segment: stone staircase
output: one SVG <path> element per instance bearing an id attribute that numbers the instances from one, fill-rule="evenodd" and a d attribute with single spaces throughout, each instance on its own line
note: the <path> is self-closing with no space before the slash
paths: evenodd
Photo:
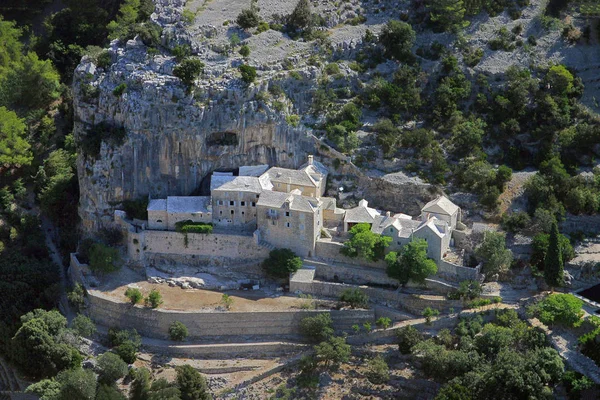
<path id="1" fill-rule="evenodd" d="M 263 247 L 269 249 L 267 250 L 271 251 L 275 249 L 275 247 L 269 243 L 265 241 L 261 240 L 259 243 L 259 245 Z"/>

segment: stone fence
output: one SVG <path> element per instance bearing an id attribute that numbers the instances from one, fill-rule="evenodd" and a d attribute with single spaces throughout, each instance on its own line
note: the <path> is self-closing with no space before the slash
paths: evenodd
<path id="1" fill-rule="evenodd" d="M 462 308 L 462 302 L 455 300 L 448 300 L 442 296 L 430 296 L 402 293 L 401 291 L 338 283 L 324 282 L 310 279 L 300 273 L 297 280 L 295 274 L 290 280 L 290 291 L 295 293 L 298 292 L 319 297 L 339 298 L 344 290 L 354 288 L 360 288 L 373 301 L 387 304 L 388 306 L 403 309 L 413 314 L 420 315 L 423 309 L 427 307 L 435 308 L 442 312 L 449 312 L 451 308 L 458 309 Z"/>
<path id="2" fill-rule="evenodd" d="M 476 280 L 477 282 L 480 278 L 481 264 L 474 268 L 456 265 L 443 260 L 439 260 L 441 261 L 437 262 L 438 270 L 437 275 L 453 281 Z"/>
<path id="3" fill-rule="evenodd" d="M 579 231 L 595 233 L 596 234 L 600 234 L 600 215 L 574 215 L 568 214 L 563 222 L 560 223 L 560 227 L 561 233 L 565 234 L 572 233 Z"/>
<path id="4" fill-rule="evenodd" d="M 375 315 L 373 310 L 339 310 L 323 311 L 299 310 L 272 312 L 217 312 L 183 311 L 152 309 L 117 301 L 100 292 L 92 290 L 88 292 L 88 306 L 87 310 L 90 316 L 97 324 L 109 327 L 118 327 L 122 329 L 136 329 L 142 336 L 166 340 L 169 336 L 168 331 L 171 324 L 176 321 L 182 322 L 188 328 L 190 340 L 214 338 L 223 339 L 230 337 L 266 336 L 275 337 L 298 335 L 300 322 L 303 318 L 326 312 L 330 313 L 336 331 L 351 331 L 351 325 L 374 321 Z"/>

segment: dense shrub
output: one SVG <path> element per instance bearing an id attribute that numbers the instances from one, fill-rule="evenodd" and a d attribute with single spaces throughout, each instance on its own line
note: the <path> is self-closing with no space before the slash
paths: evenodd
<path id="1" fill-rule="evenodd" d="M 365 373 L 366 376 L 369 381 L 374 384 L 380 384 L 387 383 L 390 378 L 389 368 L 384 358 L 380 355 L 372 358 L 367 361 L 367 369 Z"/>
<path id="2" fill-rule="evenodd" d="M 532 252 L 530 260 L 531 264 L 536 266 L 539 268 L 543 268 L 550 241 L 550 234 L 541 233 L 533 237 L 532 248 Z M 559 239 L 558 240 L 563 262 L 564 263 L 574 258 L 575 254 L 569 239 L 564 234 L 559 234 Z"/>
<path id="3" fill-rule="evenodd" d="M 422 341 L 423 341 L 423 337 L 421 333 L 417 329 L 411 325 L 404 326 L 406 327 L 398 329 L 396 333 L 398 342 L 399 350 L 402 354 L 410 354 L 411 348 Z"/>
<path id="4" fill-rule="evenodd" d="M 317 362 L 324 364 L 325 367 L 335 366 L 348 361 L 351 353 L 351 349 L 350 345 L 346 344 L 346 339 L 343 337 L 339 337 L 331 336 L 324 341 L 314 346 L 315 354 Z"/>
<path id="5" fill-rule="evenodd" d="M 340 301 L 349 304 L 353 308 L 364 308 L 368 307 L 369 298 L 368 295 L 361 290 L 357 288 L 352 289 L 350 288 L 343 291 L 340 296 Z"/>
<path id="6" fill-rule="evenodd" d="M 97 330 L 95 325 L 92 320 L 88 317 L 82 314 L 78 314 L 71 322 L 71 327 L 79 336 L 86 337 L 91 337 Z"/>
<path id="7" fill-rule="evenodd" d="M 150 293 L 148 295 L 145 300 L 145 305 L 151 308 L 156 308 L 162 304 L 163 304 L 162 296 L 158 290 L 156 289 L 152 289 Z"/>
<path id="8" fill-rule="evenodd" d="M 330 313 L 320 313 L 313 317 L 307 317 L 302 320 L 300 324 L 300 332 L 304 337 L 313 342 L 319 342 L 327 339 L 334 334 Z"/>
<path id="9" fill-rule="evenodd" d="M 121 266 L 121 257 L 118 250 L 104 245 L 100 243 L 96 243 L 91 246 L 89 256 L 89 266 L 92 271 L 102 274 L 110 273 L 118 270 Z"/>
<path id="10" fill-rule="evenodd" d="M 118 85 L 113 89 L 113 95 L 117 97 L 121 96 L 126 90 L 127 89 L 127 85 L 126 83 L 122 83 Z"/>
<path id="11" fill-rule="evenodd" d="M 538 317 L 544 324 L 549 325 L 560 324 L 568 327 L 579 326 L 582 322 L 582 318 L 584 314 L 582 307 L 584 302 L 570 294 L 563 294 L 555 293 L 548 296 L 531 307 L 529 311 Z"/>
<path id="12" fill-rule="evenodd" d="M 185 221 L 180 221 L 175 224 L 176 230 L 177 232 L 188 233 L 192 233 L 211 234 L 213 230 L 213 223 L 196 222 L 189 220 Z"/>
<path id="13" fill-rule="evenodd" d="M 410 24 L 396 20 L 389 20 L 383 29 L 379 37 L 379 41 L 384 48 L 388 57 L 401 61 L 407 62 L 411 62 L 414 57 L 411 52 L 412 47 L 416 37 L 416 35 Z"/>
<path id="14" fill-rule="evenodd" d="M 186 326 L 182 323 L 178 321 L 175 321 L 170 325 L 169 330 L 169 335 L 171 340 L 178 341 L 182 341 L 186 339 L 188 335 L 188 330 Z"/>
<path id="15" fill-rule="evenodd" d="M 384 251 L 391 241 L 390 237 L 385 236 L 373 233 L 369 224 L 360 223 L 353 226 L 350 231 L 351 238 L 344 243 L 344 247 L 340 250 L 342 254 L 351 257 L 359 257 L 367 260 L 374 261 L 380 260 L 384 258 Z"/>
<path id="16" fill-rule="evenodd" d="M 270 275 L 274 277 L 283 279 L 288 278 L 290 274 L 299 270 L 302 266 L 302 261 L 291 249 L 275 249 L 270 252 L 268 258 L 263 261 L 262 268 Z"/>
<path id="17" fill-rule="evenodd" d="M 212 400 L 212 398 L 206 379 L 195 369 L 189 365 L 176 366 L 177 375 L 175 382 L 181 393 L 181 400 Z"/>
<path id="18" fill-rule="evenodd" d="M 126 289 L 125 294 L 125 295 L 130 301 L 134 305 L 140 302 L 143 298 L 142 292 L 137 288 L 130 287 Z"/>
<path id="19" fill-rule="evenodd" d="M 99 375 L 99 381 L 106 384 L 113 384 L 117 380 L 125 376 L 128 372 L 127 365 L 119 356 L 113 353 L 107 352 L 98 357 L 97 364 Z"/>
<path id="20" fill-rule="evenodd" d="M 256 80 L 257 75 L 256 68 L 249 65 L 243 64 L 239 66 L 239 72 L 240 70 L 242 80 L 247 84 L 250 84 Z"/>
<path id="21" fill-rule="evenodd" d="M 193 86 L 195 81 L 203 72 L 205 66 L 203 62 L 198 59 L 194 58 L 186 58 L 179 64 L 173 69 L 173 75 L 179 78 L 188 88 L 188 90 Z"/>
<path id="22" fill-rule="evenodd" d="M 247 9 L 243 9 L 237 17 L 236 22 L 240 27 L 244 29 L 248 29 L 253 28 L 258 26 L 260 22 L 260 17 L 257 11 L 254 7 Z"/>
<path id="23" fill-rule="evenodd" d="M 434 260 L 427 258 L 427 242 L 423 239 L 414 239 L 402 247 L 399 253 L 393 252 L 388 253 L 385 257 L 387 265 L 386 272 L 388 276 L 397 280 L 403 287 L 410 281 L 423 285 L 428 277 L 437 273 L 437 266 Z"/>
<path id="24" fill-rule="evenodd" d="M 110 346 L 113 347 L 113 351 L 124 361 L 129 364 L 134 363 L 137 357 L 136 355 L 141 344 L 141 338 L 135 329 L 129 330 L 121 330 L 110 328 L 108 332 L 108 337 Z"/>

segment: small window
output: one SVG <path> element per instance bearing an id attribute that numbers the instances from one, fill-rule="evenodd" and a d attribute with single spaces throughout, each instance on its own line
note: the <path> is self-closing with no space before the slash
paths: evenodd
<path id="1" fill-rule="evenodd" d="M 259 198 L 259 194 L 257 194 L 256 196 L 257 200 Z"/>
<path id="2" fill-rule="evenodd" d="M 398 241 L 397 244 L 400 245 L 401 245 L 401 242 Z"/>
<path id="3" fill-rule="evenodd" d="M 390 227 L 389 232 L 393 232 L 393 228 L 391 228 Z"/>
<path id="4" fill-rule="evenodd" d="M 235 205 L 235 201 L 230 201 L 229 204 L 230 206 L 234 206 Z"/>
<path id="5" fill-rule="evenodd" d="M 241 201 L 241 205 L 240 203 L 241 206 L 246 206 L 246 202 L 245 201 Z"/>
<path id="6" fill-rule="evenodd" d="M 231 210 L 231 215 L 234 215 L 234 210 Z"/>
<path id="7" fill-rule="evenodd" d="M 252 207 L 255 207 L 256 205 L 256 203 L 254 202 L 252 202 Z"/>
<path id="8" fill-rule="evenodd" d="M 291 226 L 292 225 L 288 222 L 286 222 L 286 227 L 290 228 Z"/>
<path id="9" fill-rule="evenodd" d="M 289 217 L 290 216 L 290 212 L 288 211 L 286 211 L 285 214 L 286 217 Z"/>
<path id="10" fill-rule="evenodd" d="M 155 221 L 158 223 L 162 223 L 164 221 L 160 220 Z"/>
<path id="11" fill-rule="evenodd" d="M 274 220 L 272 220 L 272 225 L 276 225 L 276 221 Z"/>
<path id="12" fill-rule="evenodd" d="M 222 215 L 223 213 L 222 209 L 220 212 L 219 210 L 219 215 Z"/>
<path id="13" fill-rule="evenodd" d="M 240 213 L 243 215 L 245 215 L 245 212 L 243 211 Z"/>

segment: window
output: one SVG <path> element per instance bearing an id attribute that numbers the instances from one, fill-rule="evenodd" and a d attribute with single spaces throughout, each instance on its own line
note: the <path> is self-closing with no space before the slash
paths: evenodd
<path id="1" fill-rule="evenodd" d="M 155 221 L 158 223 L 162 223 L 164 221 L 160 220 Z"/>
<path id="2" fill-rule="evenodd" d="M 400 243 L 398 240 L 397 245 L 401 245 L 401 241 Z"/>
<path id="3" fill-rule="evenodd" d="M 276 225 L 276 221 L 274 220 L 272 220 L 272 225 L 276 226 L 274 225 Z"/>
<path id="4" fill-rule="evenodd" d="M 246 202 L 245 201 L 241 201 L 241 204 L 239 205 L 244 206 L 246 205 Z"/>
<path id="5" fill-rule="evenodd" d="M 290 212 L 288 211 L 286 211 L 285 214 L 286 217 L 289 217 L 290 216 Z"/>
<path id="6" fill-rule="evenodd" d="M 229 211 L 231 212 L 231 215 L 234 215 L 234 210 Z"/>
<path id="7" fill-rule="evenodd" d="M 245 215 L 245 212 L 243 211 L 240 213 L 243 215 Z"/>
<path id="8" fill-rule="evenodd" d="M 259 198 L 259 194 L 257 194 L 256 196 L 257 200 Z"/>
<path id="9" fill-rule="evenodd" d="M 291 226 L 292 225 L 288 222 L 286 222 L 286 227 L 290 228 Z"/>
<path id="10" fill-rule="evenodd" d="M 255 201 L 254 203 L 253 201 L 251 205 L 253 206 L 251 207 L 253 207 L 257 206 L 256 205 Z"/>
<path id="11" fill-rule="evenodd" d="M 220 212 L 219 210 L 219 215 L 222 215 L 223 213 L 222 209 Z"/>
<path id="12" fill-rule="evenodd" d="M 389 228 L 389 231 L 390 233 L 393 232 L 393 228 Z"/>
<path id="13" fill-rule="evenodd" d="M 230 201 L 229 204 L 230 206 L 234 206 L 235 205 L 235 201 Z"/>

